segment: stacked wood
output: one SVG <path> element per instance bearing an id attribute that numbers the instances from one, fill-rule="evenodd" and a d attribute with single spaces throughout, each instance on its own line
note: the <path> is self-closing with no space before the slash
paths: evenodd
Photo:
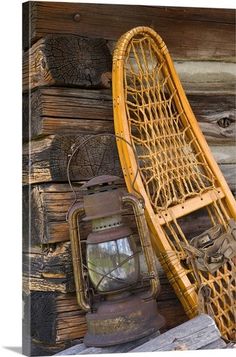
<path id="1" fill-rule="evenodd" d="M 104 90 L 93 91 L 91 90 L 49 87 L 39 89 L 31 94 L 31 115 L 30 119 L 31 137 L 35 139 L 24 146 L 23 184 L 50 181 L 67 181 L 66 170 L 69 156 L 76 145 L 81 145 L 81 148 L 76 156 L 71 169 L 72 179 L 84 180 L 107 171 L 118 175 L 122 175 L 115 143 L 115 139 L 105 133 L 114 133 L 112 110 L 112 100 L 110 91 Z M 236 166 L 234 153 L 236 129 L 235 122 L 235 103 L 233 94 L 224 95 L 213 94 L 208 96 L 201 94 L 189 94 L 189 101 L 198 119 L 199 123 L 216 159 L 220 166 L 232 190 L 236 190 L 234 175 Z M 29 120 L 28 111 L 25 111 L 24 120 L 24 128 L 29 127 Z M 84 134 L 97 135 L 82 146 L 82 141 L 90 137 Z M 24 129 L 25 135 L 28 130 Z M 73 135 L 76 131 L 77 136 Z M 52 135 L 54 133 L 59 135 Z"/>
<path id="2" fill-rule="evenodd" d="M 151 26 L 163 37 L 170 51 L 194 112 L 210 146 L 232 190 L 236 192 L 235 175 L 235 107 L 233 83 L 235 79 L 234 58 L 234 14 L 232 10 L 138 6 L 134 6 L 38 2 L 32 2 L 23 4 L 24 27 L 23 86 L 23 185 L 23 262 L 24 340 L 23 349 L 29 355 L 51 355 L 76 343 L 82 338 L 86 330 L 85 318 L 76 301 L 69 237 L 69 231 L 66 215 L 75 198 L 68 181 L 67 166 L 74 149 L 80 147 L 71 161 L 70 176 L 74 189 L 78 191 L 84 181 L 101 174 L 122 175 L 114 136 L 108 135 L 114 133 L 111 87 L 112 52 L 119 36 L 133 27 L 143 25 Z M 166 319 L 166 330 L 184 322 L 187 318 L 159 264 L 158 268 L 162 289 L 158 299 L 158 308 Z M 207 224 L 201 212 L 194 217 L 189 217 L 180 223 L 190 237 L 205 229 Z M 135 221 L 128 211 L 124 218 L 135 232 Z M 81 226 L 81 235 L 85 238 L 91 229 L 85 224 Z M 77 192 L 77 198 L 82 199 L 81 193 Z M 193 218 L 195 223 L 193 233 L 192 224 Z"/>

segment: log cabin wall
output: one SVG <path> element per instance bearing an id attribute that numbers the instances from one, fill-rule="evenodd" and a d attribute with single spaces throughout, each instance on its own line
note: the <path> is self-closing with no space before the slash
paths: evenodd
<path id="1" fill-rule="evenodd" d="M 37 2 L 23 3 L 23 218 L 24 222 L 23 243 L 23 292 L 24 310 L 23 327 L 24 331 L 23 348 L 25 354 L 40 355 L 50 355 L 78 342 L 85 335 L 86 327 L 84 315 L 77 306 L 72 268 L 68 226 L 66 220 L 66 213 L 74 198 L 67 181 L 66 167 L 71 153 L 75 145 L 85 142 L 90 134 L 114 133 L 111 88 L 112 52 L 117 39 L 126 31 L 136 26 L 144 25 L 152 27 L 162 36 L 170 51 L 190 103 L 216 159 L 220 166 L 232 191 L 236 192 L 235 171 L 236 164 L 235 145 L 236 132 L 234 87 L 235 81 L 235 37 L 235 10 L 164 7 Z M 73 160 L 71 167 L 71 179 L 78 185 L 98 174 L 113 174 L 122 176 L 115 141 L 104 134 L 91 140 L 81 148 Z M 184 312 L 162 270 L 159 268 L 162 291 L 158 299 L 158 307 L 167 320 L 166 330 L 187 320 Z M 196 234 L 204 228 L 204 220 L 198 215 L 194 229 Z M 185 230 L 192 232 L 192 219 L 185 219 Z M 88 231 L 85 227 L 83 233 L 85 237 Z"/>

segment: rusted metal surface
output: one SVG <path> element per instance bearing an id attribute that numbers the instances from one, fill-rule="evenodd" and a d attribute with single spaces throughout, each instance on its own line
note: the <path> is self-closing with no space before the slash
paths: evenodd
<path id="1" fill-rule="evenodd" d="M 87 221 L 112 216 L 119 214 L 121 214 L 124 210 L 122 206 L 122 202 L 121 198 L 124 193 L 124 189 L 119 187 L 123 181 L 119 177 L 106 175 L 102 175 L 104 176 L 99 176 L 92 179 L 83 185 L 80 189 L 86 189 L 84 196 L 84 204 L 86 217 L 82 220 Z"/>
<path id="2" fill-rule="evenodd" d="M 120 238 L 126 237 L 131 235 L 133 233 L 132 232 L 129 227 L 125 226 L 119 226 L 121 227 L 112 228 L 102 231 L 94 232 L 90 233 L 87 238 L 87 244 L 96 244 L 100 243 L 105 242 L 116 240 Z"/>
<path id="3" fill-rule="evenodd" d="M 85 346 L 93 346 L 97 347 L 102 346 L 109 346 L 127 342 L 146 336 L 160 329 L 164 323 L 163 317 L 158 313 L 156 303 L 154 300 L 143 301 L 143 296 L 131 295 L 131 296 L 111 301 L 106 301 L 98 306 L 98 310 L 94 313 L 88 313 L 87 316 L 88 332 L 84 339 Z"/>
<path id="4" fill-rule="evenodd" d="M 160 286 L 147 225 L 144 214 L 143 201 L 134 195 L 129 193 L 121 186 L 123 181 L 119 177 L 111 176 L 101 176 L 91 180 L 83 186 L 84 194 L 82 206 L 75 204 L 70 211 L 69 219 L 72 247 L 72 254 L 78 303 L 84 310 L 89 311 L 86 316 L 88 329 L 84 342 L 87 346 L 109 346 L 135 340 L 153 333 L 164 325 L 164 319 L 157 311 L 156 298 L 160 290 Z M 123 224 L 122 215 L 127 206 L 131 206 L 136 220 L 141 248 L 138 248 L 129 228 Z M 79 227 L 81 219 L 92 223 L 92 231 L 85 242 L 87 246 L 86 253 L 86 259 L 82 255 Z M 139 254 L 142 247 L 147 266 L 146 278 L 149 282 L 149 285 L 142 284 L 141 272 L 139 266 Z M 113 250 L 106 251 L 109 244 L 116 245 L 117 249 L 116 257 L 110 259 Z M 125 245 L 125 254 L 118 248 L 118 241 Z M 137 292 L 138 287 L 142 292 Z M 129 266 L 125 266 L 129 260 Z M 106 267 L 104 262 L 108 263 Z"/>

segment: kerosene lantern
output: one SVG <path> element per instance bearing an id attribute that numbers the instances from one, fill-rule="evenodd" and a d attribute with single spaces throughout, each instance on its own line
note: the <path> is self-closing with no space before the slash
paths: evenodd
<path id="1" fill-rule="evenodd" d="M 84 340 L 85 345 L 98 347 L 118 344 L 134 340 L 159 330 L 164 324 L 164 318 L 158 313 L 156 301 L 160 286 L 154 257 L 144 213 L 143 202 L 133 194 L 127 193 L 123 186 L 123 181 L 117 176 L 98 176 L 85 183 L 82 188 L 84 193 L 82 202 L 75 203 L 70 210 L 68 217 L 69 224 L 75 284 L 78 304 L 83 310 L 87 311 L 86 317 L 88 330 Z M 124 222 L 123 215 L 128 206 L 132 207 L 132 211 L 136 221 L 138 235 L 133 234 L 130 228 Z M 86 239 L 81 239 L 80 228 L 82 222 L 90 222 L 92 231 Z"/>

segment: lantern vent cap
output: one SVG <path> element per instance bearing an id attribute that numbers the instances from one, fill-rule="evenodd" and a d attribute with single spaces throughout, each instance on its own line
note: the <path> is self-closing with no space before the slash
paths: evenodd
<path id="1" fill-rule="evenodd" d="M 117 176 L 107 175 L 102 175 L 93 178 L 87 182 L 82 186 L 81 185 L 81 189 L 94 190 L 99 190 L 99 187 L 103 186 L 107 187 L 112 186 L 118 186 L 124 185 L 124 180 L 121 178 Z"/>

